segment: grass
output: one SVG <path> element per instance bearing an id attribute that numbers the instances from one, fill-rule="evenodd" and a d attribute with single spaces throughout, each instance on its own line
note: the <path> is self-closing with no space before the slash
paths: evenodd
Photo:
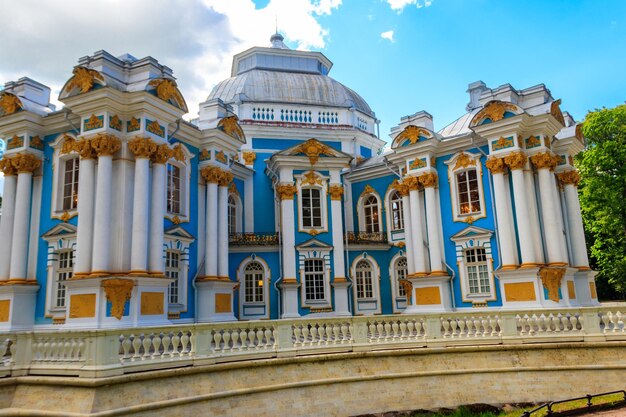
<path id="1" fill-rule="evenodd" d="M 501 411 L 500 413 L 488 412 L 473 412 L 465 407 L 461 407 L 449 413 L 439 412 L 423 414 L 421 413 L 415 414 L 411 417 L 521 417 L 524 412 L 534 409 L 539 405 L 522 408 L 518 408 L 507 411 Z M 587 404 L 587 400 L 583 399 L 556 405 L 552 408 L 553 412 L 559 412 L 586 408 Z M 613 394 L 604 396 L 592 398 L 592 403 L 594 406 L 602 404 L 613 404 L 624 400 L 624 394 Z M 547 415 L 547 407 L 533 414 L 532 417 L 543 417 Z"/>

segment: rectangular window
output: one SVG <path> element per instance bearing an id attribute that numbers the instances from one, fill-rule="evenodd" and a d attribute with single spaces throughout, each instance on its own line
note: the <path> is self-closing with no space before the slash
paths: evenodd
<path id="1" fill-rule="evenodd" d="M 165 273 L 166 277 L 174 279 L 169 283 L 169 304 L 176 304 L 180 302 L 179 300 L 180 282 L 179 284 L 180 270 L 180 253 L 176 251 L 168 250 L 166 252 L 165 269 Z"/>
<path id="2" fill-rule="evenodd" d="M 321 204 L 321 190 L 314 188 L 305 188 L 301 190 L 302 194 L 302 226 L 305 228 L 315 228 L 322 227 Z"/>
<path id="3" fill-rule="evenodd" d="M 79 158 L 72 158 L 65 161 L 64 167 L 63 190 L 63 210 L 72 210 L 77 208 L 78 196 L 79 166 Z"/>
<path id="4" fill-rule="evenodd" d="M 167 166 L 167 212 L 177 214 L 181 214 L 181 168 L 175 165 L 169 164 Z"/>
<path id="5" fill-rule="evenodd" d="M 481 211 L 481 207 L 479 191 L 479 187 L 476 169 L 470 169 L 456 174 L 457 181 L 459 208 L 459 213 L 462 215 L 477 213 Z"/>
<path id="6" fill-rule="evenodd" d="M 57 307 L 66 307 L 66 287 L 62 284 L 73 276 L 73 250 L 66 250 L 58 253 L 58 265 L 56 277 L 57 277 L 55 288 L 55 297 L 56 299 L 54 305 Z"/>
<path id="7" fill-rule="evenodd" d="M 469 249 L 465 251 L 465 258 L 468 281 L 469 291 L 470 294 L 486 294 L 490 293 L 490 284 L 487 259 L 485 249 L 483 248 L 475 248 L 473 249 Z"/>
<path id="8" fill-rule="evenodd" d="M 324 271 L 324 261 L 321 259 L 308 259 L 304 261 L 305 289 L 306 301 L 316 301 L 325 300 Z"/>

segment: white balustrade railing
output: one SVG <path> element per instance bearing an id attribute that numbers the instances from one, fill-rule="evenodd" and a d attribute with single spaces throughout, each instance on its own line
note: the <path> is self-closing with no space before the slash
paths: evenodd
<path id="1" fill-rule="evenodd" d="M 0 334 L 0 376 L 37 374 L 97 377 L 200 364 L 300 355 L 398 348 L 482 344 L 556 343 L 567 340 L 600 342 L 606 340 L 626 340 L 626 304 L 596 307 L 514 311 L 496 310 L 473 310 L 464 312 L 325 318 L 318 317 L 282 320 L 174 325 L 143 328 L 90 330 L 38 330 Z"/>

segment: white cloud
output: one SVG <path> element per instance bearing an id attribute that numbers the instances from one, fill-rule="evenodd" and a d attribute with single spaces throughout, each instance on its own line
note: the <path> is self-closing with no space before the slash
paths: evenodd
<path id="1" fill-rule="evenodd" d="M 386 39 L 392 42 L 394 42 L 394 30 L 388 30 L 390 31 L 383 32 L 380 34 L 381 38 Z"/>
<path id="2" fill-rule="evenodd" d="M 196 117 L 199 102 L 204 101 L 215 84 L 230 75 L 232 55 L 253 46 L 269 46 L 269 36 L 274 32 L 276 20 L 288 43 L 302 49 L 323 49 L 329 32 L 317 21 L 320 16 L 330 14 L 341 5 L 341 0 L 272 0 L 263 8 L 257 9 L 251 0 L 135 0 L 131 2 L 123 0 L 103 0 L 91 3 L 86 8 L 83 0 L 21 0 L 13 2 L 0 2 L 0 16 L 13 16 L 3 22 L 3 40 L 0 44 L 0 54 L 3 58 L 0 73 L 0 83 L 28 76 L 51 87 L 53 99 L 57 99 L 60 88 L 71 75 L 72 69 L 79 57 L 104 49 L 116 56 L 127 52 L 136 57 L 152 56 L 173 70 L 190 110 L 190 117 Z"/>
<path id="3" fill-rule="evenodd" d="M 415 5 L 416 8 L 428 7 L 432 5 L 433 0 L 386 0 L 392 9 L 401 13 L 407 5 Z"/>

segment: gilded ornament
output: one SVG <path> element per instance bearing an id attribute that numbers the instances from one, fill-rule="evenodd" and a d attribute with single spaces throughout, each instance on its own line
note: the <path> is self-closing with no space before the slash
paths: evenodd
<path id="1" fill-rule="evenodd" d="M 554 100 L 551 104 L 550 113 L 561 125 L 565 126 L 565 124 L 564 117 L 560 108 L 561 100 L 562 99 Z"/>
<path id="2" fill-rule="evenodd" d="M 375 191 L 373 187 L 371 185 L 367 184 L 365 185 L 363 192 L 362 190 L 361 196 L 374 193 Z"/>
<path id="3" fill-rule="evenodd" d="M 343 186 L 342 185 L 334 184 L 336 185 L 331 185 L 329 188 L 329 193 L 331 197 L 331 200 L 341 200 L 344 192 Z"/>
<path id="4" fill-rule="evenodd" d="M 108 134 L 102 134 L 97 136 L 91 140 L 91 146 L 95 151 L 98 157 L 103 156 L 110 156 L 114 154 L 121 149 L 121 141 L 116 136 Z"/>
<path id="5" fill-rule="evenodd" d="M 321 232 L 316 229 L 304 229 L 303 231 L 313 236 L 316 236 Z"/>
<path id="6" fill-rule="evenodd" d="M 183 150 L 183 145 L 179 143 L 177 143 L 172 150 L 172 156 L 176 161 L 183 162 L 186 160 L 184 151 Z"/>
<path id="7" fill-rule="evenodd" d="M 215 158 L 218 162 L 220 162 L 224 164 L 226 164 L 228 163 L 228 159 L 224 152 L 220 150 L 220 151 L 216 153 Z"/>
<path id="8" fill-rule="evenodd" d="M 519 151 L 518 152 L 514 152 L 504 157 L 504 161 L 508 167 L 512 170 L 523 169 L 526 165 L 528 158 L 523 152 Z"/>
<path id="9" fill-rule="evenodd" d="M 146 129 L 149 132 L 161 137 L 165 137 L 165 132 L 163 127 L 155 120 L 156 121 L 151 121 L 147 124 Z"/>
<path id="10" fill-rule="evenodd" d="M 404 241 L 401 241 L 397 243 L 396 246 L 400 248 L 404 248 L 406 245 Z"/>
<path id="11" fill-rule="evenodd" d="M 574 165 L 574 159 L 572 155 L 568 155 L 568 161 L 569 165 Z"/>
<path id="12" fill-rule="evenodd" d="M 181 223 L 181 219 L 176 215 L 174 215 L 171 219 L 172 223 L 176 225 L 179 225 Z"/>
<path id="13" fill-rule="evenodd" d="M 68 154 L 77 150 L 75 148 L 77 142 L 73 137 L 66 135 L 63 136 L 64 140 L 60 152 L 61 155 Z"/>
<path id="14" fill-rule="evenodd" d="M 526 149 L 531 149 L 536 147 L 541 146 L 541 141 L 539 136 L 531 135 L 529 138 L 525 139 L 526 147 Z"/>
<path id="15" fill-rule="evenodd" d="M 503 119 L 506 112 L 509 111 L 514 113 L 517 111 L 517 107 L 510 103 L 499 101 L 491 101 L 480 111 L 475 116 L 472 121 L 471 126 L 475 126 L 480 124 L 487 119 L 491 120 L 491 122 L 495 122 L 499 121 Z"/>
<path id="16" fill-rule="evenodd" d="M 404 140 L 408 140 L 411 145 L 418 142 L 420 137 L 429 138 L 433 135 L 427 130 L 423 128 L 413 125 L 409 125 L 396 137 L 395 141 L 398 145 Z"/>
<path id="17" fill-rule="evenodd" d="M 153 163 L 158 164 L 164 164 L 172 157 L 173 153 L 172 149 L 166 144 L 158 144 L 156 151 L 152 155 L 151 159 Z"/>
<path id="18" fill-rule="evenodd" d="M 546 148 L 550 149 L 551 148 L 550 144 L 551 146 L 550 138 L 546 136 L 544 136 L 544 144 Z"/>
<path id="19" fill-rule="evenodd" d="M 169 102 L 171 98 L 174 102 L 175 106 L 183 110 L 187 110 L 186 109 L 185 101 L 177 87 L 175 81 L 168 79 L 161 78 L 159 79 L 155 79 L 150 81 L 149 86 L 155 87 L 156 91 L 157 97 L 164 101 Z"/>
<path id="20" fill-rule="evenodd" d="M 73 71 L 74 76 L 69 80 L 67 87 L 68 92 L 76 88 L 80 89 L 80 93 L 85 93 L 91 90 L 97 80 L 98 81 L 103 82 L 104 80 L 101 74 L 97 71 L 83 67 L 76 67 Z"/>
<path id="21" fill-rule="evenodd" d="M 117 279 L 107 279 L 102 282 L 102 286 L 104 290 L 107 300 L 111 302 L 111 315 L 119 320 L 123 318 L 125 304 L 131 297 L 134 284 L 133 280 Z"/>
<path id="22" fill-rule="evenodd" d="M 8 139 L 7 144 L 7 150 L 10 150 L 22 147 L 24 143 L 23 137 L 22 137 L 15 135 L 12 138 Z"/>
<path id="23" fill-rule="evenodd" d="M 103 116 L 97 116 L 94 114 L 92 114 L 89 119 L 85 122 L 84 130 L 87 131 L 102 128 L 104 124 L 103 120 Z"/>
<path id="24" fill-rule="evenodd" d="M 228 187 L 229 193 L 229 194 L 233 194 L 239 196 L 239 193 L 236 186 L 234 182 L 231 182 Z"/>
<path id="25" fill-rule="evenodd" d="M 476 161 L 467 154 L 463 152 L 457 157 L 455 165 L 453 169 L 454 170 L 467 168 L 469 166 L 474 166 Z"/>
<path id="26" fill-rule="evenodd" d="M 436 173 L 432 172 L 428 172 L 419 176 L 418 179 L 420 183 L 424 188 L 435 187 L 437 186 L 438 182 L 438 177 Z"/>
<path id="27" fill-rule="evenodd" d="M 582 142 L 584 142 L 584 136 L 582 130 L 582 124 L 577 124 L 575 128 L 575 137 L 581 141 Z"/>
<path id="28" fill-rule="evenodd" d="M 139 130 L 140 130 L 141 126 L 140 125 L 140 119 L 136 118 L 137 117 L 132 117 L 127 123 L 127 132 L 133 132 Z"/>
<path id="29" fill-rule="evenodd" d="M 403 182 L 409 191 L 419 190 L 421 188 L 420 185 L 418 178 L 413 176 L 408 176 L 403 179 Z"/>
<path id="30" fill-rule="evenodd" d="M 398 281 L 399 283 L 404 289 L 407 299 L 407 304 L 411 304 L 412 300 L 412 289 L 413 287 L 411 282 L 405 279 L 403 279 Z"/>
<path id="31" fill-rule="evenodd" d="M 199 161 L 203 161 L 210 160 L 211 158 L 211 156 L 210 151 L 209 151 L 206 149 L 202 149 L 199 155 Z"/>
<path id="32" fill-rule="evenodd" d="M 304 174 L 302 180 L 301 179 L 302 185 L 322 185 L 323 183 L 322 179 L 318 177 L 318 175 L 313 171 L 308 171 L 308 172 Z"/>
<path id="33" fill-rule="evenodd" d="M 208 184 L 209 183 L 218 183 L 220 180 L 222 175 L 222 171 L 220 168 L 213 166 L 208 166 L 203 168 L 200 172 L 202 176 Z"/>
<path id="34" fill-rule="evenodd" d="M 19 110 L 24 108 L 19 98 L 15 95 L 11 93 L 7 92 L 2 92 L 4 93 L 0 93 L 0 107 L 2 110 L 4 116 L 13 114 Z"/>
<path id="35" fill-rule="evenodd" d="M 67 223 L 71 217 L 71 216 L 68 211 L 64 211 L 62 215 L 58 218 L 64 222 Z"/>
<path id="36" fill-rule="evenodd" d="M 400 182 L 396 180 L 392 183 L 392 185 L 401 196 L 406 196 L 408 195 L 410 190 L 405 182 Z"/>
<path id="37" fill-rule="evenodd" d="M 476 219 L 474 217 L 470 215 L 463 218 L 462 221 L 470 225 L 474 223 Z"/>
<path id="38" fill-rule="evenodd" d="M 548 298 L 553 301 L 558 303 L 560 299 L 559 291 L 561 284 L 562 279 L 566 271 L 562 268 L 540 268 L 539 275 L 542 281 L 543 286 L 548 292 Z"/>
<path id="39" fill-rule="evenodd" d="M 245 135 L 243 131 L 238 122 L 237 116 L 229 116 L 221 119 L 218 123 L 217 127 L 223 131 L 228 135 L 236 139 L 244 139 Z"/>
<path id="40" fill-rule="evenodd" d="M 548 169 L 553 170 L 557 165 L 559 160 L 558 156 L 555 155 L 550 152 L 539 153 L 534 155 L 530 157 L 530 159 L 534 166 L 538 169 Z"/>
<path id="41" fill-rule="evenodd" d="M 222 187 L 226 187 L 227 186 L 232 182 L 233 178 L 233 173 L 221 170 L 220 178 L 218 180 L 218 185 Z"/>
<path id="42" fill-rule="evenodd" d="M 157 144 L 149 138 L 139 137 L 135 137 L 128 142 L 128 146 L 130 151 L 134 154 L 137 159 L 141 158 L 148 159 L 155 152 L 157 148 Z"/>
<path id="43" fill-rule="evenodd" d="M 561 184 L 562 185 L 573 185 L 577 187 L 580 180 L 580 176 L 577 170 L 571 170 L 567 171 L 556 174 L 557 178 Z"/>
<path id="44" fill-rule="evenodd" d="M 82 139 L 82 140 L 74 142 L 73 146 L 73 150 L 79 154 L 81 159 L 95 159 L 97 156 L 96 152 L 92 146 L 90 139 Z"/>
<path id="45" fill-rule="evenodd" d="M 504 173 L 506 170 L 506 165 L 504 162 L 503 158 L 493 157 L 489 157 L 491 158 L 488 158 L 485 164 L 492 174 Z"/>
<path id="46" fill-rule="evenodd" d="M 310 139 L 300 145 L 296 149 L 296 153 L 304 153 L 309 159 L 311 166 L 315 165 L 319 159 L 320 155 L 325 155 L 332 156 L 333 154 L 332 150 L 327 146 L 315 139 Z"/>
<path id="47" fill-rule="evenodd" d="M 109 117 L 109 126 L 114 129 L 120 131 L 121 131 L 122 127 L 122 122 L 120 118 L 116 115 Z"/>
<path id="48" fill-rule="evenodd" d="M 425 168 L 427 165 L 426 161 L 422 160 L 424 159 L 417 158 L 410 164 L 409 168 L 412 169 L 418 169 Z"/>
<path id="49" fill-rule="evenodd" d="M 278 193 L 280 200 L 288 200 L 293 199 L 294 195 L 297 191 L 297 189 L 295 185 L 288 183 L 284 184 L 280 184 L 276 186 L 276 192 Z"/>
<path id="50" fill-rule="evenodd" d="M 256 158 L 256 153 L 251 151 L 245 151 L 242 153 L 242 157 L 245 163 L 245 165 L 253 165 L 254 162 Z"/>
<path id="51" fill-rule="evenodd" d="M 41 166 L 41 160 L 33 155 L 25 153 L 20 153 L 11 158 L 11 162 L 17 173 L 31 173 Z"/>
<path id="52" fill-rule="evenodd" d="M 430 163 L 431 167 L 436 167 L 436 159 L 435 157 L 431 157 L 430 159 Z"/>
<path id="53" fill-rule="evenodd" d="M 17 171 L 9 157 L 5 155 L 4 158 L 0 159 L 0 171 L 3 172 L 4 176 L 11 176 L 16 175 Z"/>
<path id="54" fill-rule="evenodd" d="M 500 137 L 499 139 L 493 142 L 492 143 L 492 150 L 494 151 L 498 151 L 500 150 L 509 148 L 514 146 L 514 142 L 512 137 L 508 138 Z"/>

